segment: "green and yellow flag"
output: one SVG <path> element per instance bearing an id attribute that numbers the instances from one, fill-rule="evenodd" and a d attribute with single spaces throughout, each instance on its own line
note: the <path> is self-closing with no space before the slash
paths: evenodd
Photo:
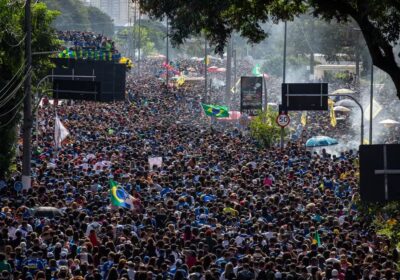
<path id="1" fill-rule="evenodd" d="M 227 107 L 226 106 L 214 105 L 202 104 L 204 103 L 201 104 L 206 115 L 211 117 L 222 118 L 229 117 L 229 111 Z"/>
<path id="2" fill-rule="evenodd" d="M 318 231 L 316 231 L 312 239 L 312 244 L 317 244 L 319 247 L 321 244 L 320 237 Z"/>
<path id="3" fill-rule="evenodd" d="M 262 76 L 261 69 L 261 68 L 259 64 L 255 64 L 257 65 L 252 69 L 252 74 L 255 76 Z"/>
<path id="4" fill-rule="evenodd" d="M 177 80 L 177 84 L 179 87 L 183 85 L 184 85 L 185 81 L 185 79 L 184 75 L 180 75 Z"/>
<path id="5" fill-rule="evenodd" d="M 113 206 L 126 208 L 129 209 L 134 209 L 133 202 L 133 197 L 126 192 L 122 187 L 118 185 L 118 183 L 112 180 L 111 179 L 109 183 L 110 185 L 110 193 L 111 203 Z"/>
<path id="6" fill-rule="evenodd" d="M 328 104 L 330 112 L 330 119 L 331 125 L 332 127 L 336 127 L 337 123 L 336 117 L 334 109 L 334 101 L 330 99 L 328 99 Z"/>
<path id="7" fill-rule="evenodd" d="M 301 124 L 304 126 L 302 127 L 306 126 L 307 120 L 307 111 L 304 111 L 301 116 Z"/>

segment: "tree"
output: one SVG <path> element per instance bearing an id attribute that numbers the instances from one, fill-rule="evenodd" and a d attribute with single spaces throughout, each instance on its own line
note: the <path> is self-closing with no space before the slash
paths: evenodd
<path id="1" fill-rule="evenodd" d="M 8 171 L 14 155 L 17 132 L 17 125 L 21 116 L 20 111 L 24 93 L 21 86 L 24 80 L 24 32 L 23 28 L 24 18 L 24 10 L 18 2 L 11 3 L 7 0 L 0 0 L 0 108 L 0 177 L 3 178 Z M 42 3 L 37 3 L 32 6 L 32 48 L 33 52 L 50 51 L 59 48 L 59 42 L 51 25 L 58 13 L 47 9 L 46 5 Z M 51 66 L 49 56 L 33 56 L 32 64 L 34 68 L 32 78 L 33 85 L 41 77 L 47 74 Z M 12 83 L 8 87 L 4 88 L 10 81 Z"/>
<path id="2" fill-rule="evenodd" d="M 270 147 L 277 142 L 280 137 L 280 127 L 276 123 L 276 117 L 278 116 L 278 112 L 270 110 L 266 111 L 260 111 L 258 115 L 251 120 L 250 125 L 250 132 L 252 136 L 256 139 L 261 146 L 266 147 Z"/>
<path id="3" fill-rule="evenodd" d="M 99 9 L 95 7 L 88 7 L 87 10 L 89 22 L 90 22 L 91 30 L 96 32 L 100 34 L 103 34 L 110 37 L 113 36 L 114 32 L 114 25 L 112 20 L 108 15 L 104 13 Z"/>
<path id="4" fill-rule="evenodd" d="M 50 9 L 60 11 L 61 15 L 54 21 L 54 27 L 59 30 L 70 30 L 91 31 L 108 36 L 112 36 L 114 33 L 114 25 L 112 19 L 106 14 L 97 8 L 95 7 L 87 7 L 79 0 L 64 0 L 62 1 L 48 0 L 43 1 L 47 4 Z"/>
<path id="5" fill-rule="evenodd" d="M 329 21 L 334 19 L 340 22 L 345 22 L 352 19 L 357 23 L 364 37 L 372 58 L 374 65 L 378 67 L 390 75 L 396 87 L 400 98 L 400 65 L 397 64 L 393 46 L 397 46 L 400 36 L 400 2 L 392 0 L 290 0 L 283 1 L 279 0 L 256 0 L 244 1 L 226 0 L 212 1 L 180 0 L 139 0 L 142 10 L 154 18 L 161 19 L 167 16 L 171 23 L 171 37 L 173 43 L 180 44 L 191 35 L 198 35 L 202 30 L 206 30 L 209 41 L 216 45 L 216 52 L 222 52 L 231 33 L 235 31 L 248 39 L 250 43 L 257 43 L 265 39 L 267 35 L 260 24 L 269 21 L 276 23 L 280 21 L 289 20 L 312 9 L 314 16 Z"/>
<path id="6" fill-rule="evenodd" d="M 133 43 L 132 39 L 134 36 L 137 40 L 140 30 L 140 46 L 142 54 L 146 56 L 155 52 L 156 51 L 160 51 L 164 48 L 163 39 L 164 35 L 158 28 L 154 28 L 151 24 L 145 24 L 140 27 L 137 25 L 133 27 L 121 29 L 117 34 L 116 39 L 117 44 L 121 46 L 126 45 L 128 49 L 133 49 Z"/>

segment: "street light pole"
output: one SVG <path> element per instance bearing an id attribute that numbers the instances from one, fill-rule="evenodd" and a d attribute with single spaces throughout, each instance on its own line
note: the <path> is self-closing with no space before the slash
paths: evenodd
<path id="1" fill-rule="evenodd" d="M 26 37 L 25 38 L 25 52 L 26 68 L 25 72 L 26 78 L 24 84 L 24 104 L 23 111 L 24 115 L 23 120 L 23 151 L 22 174 L 22 179 L 23 189 L 27 189 L 31 188 L 31 141 L 32 119 L 32 111 L 31 88 L 31 67 L 32 61 L 31 38 L 31 0 L 26 0 L 25 7 L 25 17 L 24 21 Z"/>
<path id="2" fill-rule="evenodd" d="M 168 16 L 167 18 L 167 24 L 166 29 L 167 27 L 166 33 L 167 31 L 166 42 L 166 74 L 166 85 L 167 91 L 168 93 L 169 76 L 168 66 L 169 64 L 169 25 Z"/>
<path id="3" fill-rule="evenodd" d="M 233 40 L 229 39 L 227 45 L 227 57 L 226 76 L 226 83 L 225 98 L 224 102 L 227 106 L 228 104 L 231 87 L 231 82 L 232 72 L 231 74 L 232 68 L 232 41 Z"/>
<path id="4" fill-rule="evenodd" d="M 139 31 L 138 38 L 138 75 L 140 78 L 141 72 L 140 68 L 141 58 L 141 12 L 139 11 L 138 28 L 138 33 Z"/>
<path id="5" fill-rule="evenodd" d="M 287 82 L 286 81 L 286 63 L 287 45 L 287 23 L 285 20 L 284 25 L 284 41 L 283 60 L 283 83 Z M 280 146 L 282 150 L 284 147 L 284 127 L 281 127 L 280 140 Z M 282 108 L 285 109 L 287 108 Z"/>
<path id="6" fill-rule="evenodd" d="M 372 145 L 373 139 L 373 100 L 374 88 L 373 90 L 374 84 L 374 67 L 373 62 L 371 57 L 371 75 L 370 80 L 371 78 L 370 85 L 370 109 L 369 132 L 369 144 Z"/>
<path id="7" fill-rule="evenodd" d="M 206 100 L 208 98 L 208 94 L 207 85 L 208 84 L 207 79 L 208 78 L 207 76 L 208 72 L 207 74 L 208 67 L 207 62 L 208 58 L 207 53 L 207 38 L 205 37 L 204 54 L 204 70 L 205 86 L 205 96 Z"/>

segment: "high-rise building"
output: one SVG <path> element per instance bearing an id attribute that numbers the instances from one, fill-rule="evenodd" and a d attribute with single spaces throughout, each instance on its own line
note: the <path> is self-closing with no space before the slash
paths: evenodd
<path id="1" fill-rule="evenodd" d="M 123 26 L 128 25 L 129 21 L 130 9 L 131 11 L 133 5 L 131 0 L 89 0 L 89 5 L 99 8 L 101 10 L 112 18 L 116 26 Z"/>

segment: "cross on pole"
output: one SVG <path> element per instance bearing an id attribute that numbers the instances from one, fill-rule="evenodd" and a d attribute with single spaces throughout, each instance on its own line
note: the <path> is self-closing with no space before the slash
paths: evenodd
<path id="1" fill-rule="evenodd" d="M 388 188 L 388 175 L 400 175 L 400 170 L 389 170 L 387 166 L 387 146 L 385 145 L 384 144 L 383 149 L 384 165 L 384 169 L 382 170 L 375 170 L 375 175 L 384 175 L 385 196 L 385 200 L 387 200 L 389 199 Z"/>

